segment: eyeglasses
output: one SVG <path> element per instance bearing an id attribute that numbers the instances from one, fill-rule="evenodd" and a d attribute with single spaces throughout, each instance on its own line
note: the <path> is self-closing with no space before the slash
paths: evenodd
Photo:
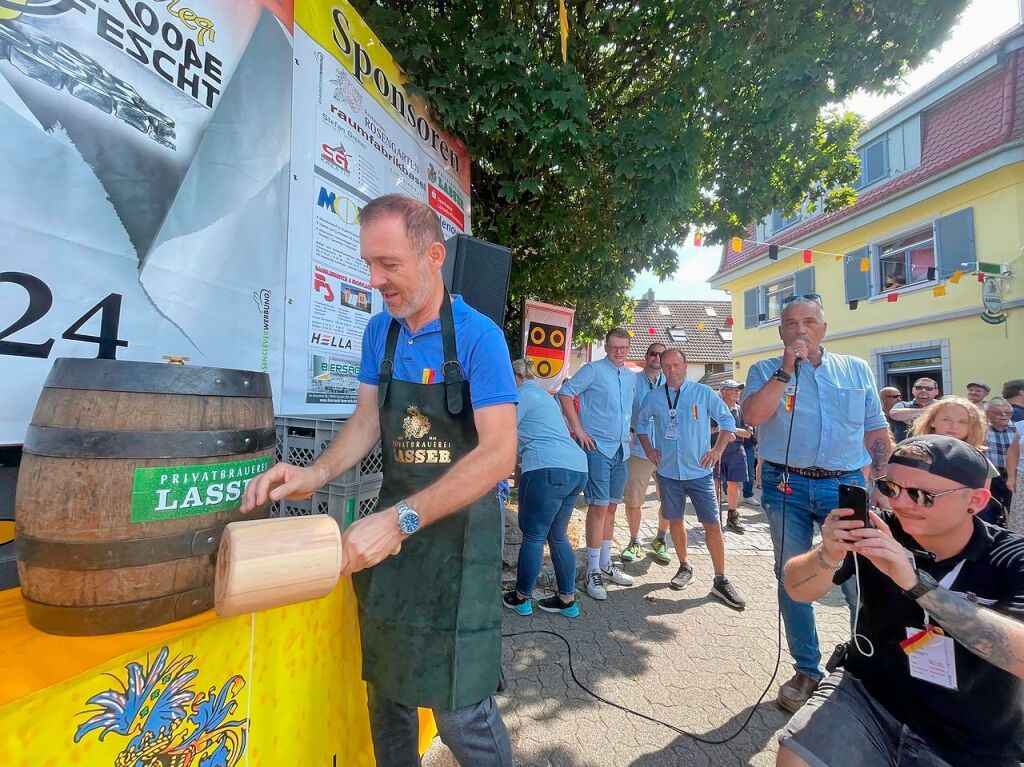
<path id="1" fill-rule="evenodd" d="M 805 293 L 807 294 L 793 295 L 783 298 L 780 305 L 783 306 L 795 301 L 812 301 L 821 305 L 822 299 L 820 294 L 814 293 Z"/>
<path id="2" fill-rule="evenodd" d="M 925 386 L 913 385 L 913 389 L 917 390 L 926 391 L 934 391 L 936 387 L 930 386 Z"/>
<path id="3" fill-rule="evenodd" d="M 662 352 L 652 351 L 648 351 L 646 356 L 656 357 L 660 357 L 662 354 Z"/>
<path id="4" fill-rule="evenodd" d="M 929 508 L 933 506 L 936 499 L 942 496 L 969 488 L 965 486 L 941 492 L 931 492 L 916 488 L 908 488 L 884 478 L 879 478 L 874 481 L 875 488 L 885 497 L 895 499 L 904 491 L 914 503 L 922 507 Z"/>

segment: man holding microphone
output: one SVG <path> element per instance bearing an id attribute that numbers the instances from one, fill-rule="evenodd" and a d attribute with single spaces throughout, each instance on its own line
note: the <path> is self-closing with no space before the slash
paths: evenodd
<path id="1" fill-rule="evenodd" d="M 797 602 L 788 596 L 781 580 L 786 561 L 811 549 L 815 523 L 820 526 L 831 510 L 838 507 L 838 488 L 841 483 L 864 486 L 863 468 L 868 467 L 872 479 L 882 475 L 891 447 L 886 419 L 882 411 L 873 374 L 866 363 L 857 357 L 828 353 L 821 344 L 828 328 L 817 293 L 787 298 L 783 304 L 779 334 L 784 346 L 784 355 L 752 364 L 741 406 L 747 423 L 759 427 L 759 448 L 762 459 L 762 503 L 769 521 L 775 552 L 780 602 L 790 652 L 794 659 L 795 675 L 780 688 L 776 703 L 787 711 L 795 712 L 807 701 L 824 676 L 812 605 Z M 848 603 L 855 599 L 855 585 L 852 580 L 843 584 Z"/>

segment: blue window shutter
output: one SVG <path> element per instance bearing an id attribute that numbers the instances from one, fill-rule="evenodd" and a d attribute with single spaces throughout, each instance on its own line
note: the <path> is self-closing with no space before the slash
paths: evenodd
<path id="1" fill-rule="evenodd" d="M 815 268 L 813 266 L 796 271 L 794 275 L 794 295 L 803 295 L 815 292 Z"/>
<path id="2" fill-rule="evenodd" d="M 973 208 L 967 208 L 938 219 L 935 226 L 935 240 L 937 275 L 939 279 L 947 278 L 959 269 L 971 270 L 976 260 L 975 242 L 973 220 Z"/>
<path id="3" fill-rule="evenodd" d="M 752 288 L 744 292 L 744 327 L 747 328 L 755 327 L 759 324 L 758 319 L 758 298 L 759 288 Z"/>
<path id="4" fill-rule="evenodd" d="M 861 263 L 862 259 L 869 257 L 869 247 L 864 247 L 847 255 L 844 261 L 845 295 L 846 302 L 865 299 L 871 295 L 871 287 L 870 282 L 871 272 L 861 272 Z"/>

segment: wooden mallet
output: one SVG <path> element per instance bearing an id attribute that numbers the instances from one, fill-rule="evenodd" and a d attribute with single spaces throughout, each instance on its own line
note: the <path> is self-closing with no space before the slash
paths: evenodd
<path id="1" fill-rule="evenodd" d="M 339 525 L 331 516 L 317 515 L 232 522 L 225 527 L 218 550 L 215 585 L 215 610 L 220 617 L 227 617 L 269 609 L 326 596 L 335 588 L 344 562 Z"/>

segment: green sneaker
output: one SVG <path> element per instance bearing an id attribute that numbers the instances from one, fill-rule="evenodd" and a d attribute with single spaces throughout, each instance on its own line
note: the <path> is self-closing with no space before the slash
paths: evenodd
<path id="1" fill-rule="evenodd" d="M 636 541 L 631 543 L 621 552 L 620 557 L 624 562 L 632 562 L 642 558 L 642 553 L 640 544 Z"/>
<path id="2" fill-rule="evenodd" d="M 656 537 L 651 543 L 651 547 L 653 555 L 660 563 L 667 564 L 671 562 L 671 556 L 666 541 Z"/>

